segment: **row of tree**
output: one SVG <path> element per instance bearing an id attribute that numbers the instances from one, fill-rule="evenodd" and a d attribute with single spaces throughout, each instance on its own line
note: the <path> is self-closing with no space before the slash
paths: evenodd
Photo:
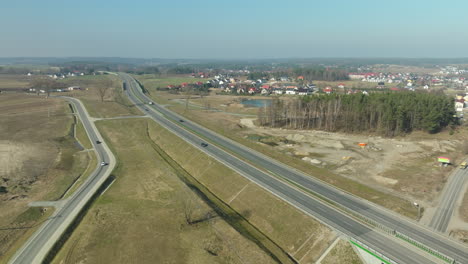
<path id="1" fill-rule="evenodd" d="M 288 102 L 276 99 L 268 106 L 259 110 L 258 119 L 262 126 L 291 128 L 292 129 L 313 129 L 329 131 L 339 131 L 351 133 L 367 132 L 381 134 L 387 136 L 393 136 L 410 132 L 416 130 L 421 130 L 434 133 L 451 124 L 455 124 L 453 99 L 444 95 L 422 92 L 380 92 L 367 95 L 361 94 L 345 94 L 315 95 L 298 98 Z"/>

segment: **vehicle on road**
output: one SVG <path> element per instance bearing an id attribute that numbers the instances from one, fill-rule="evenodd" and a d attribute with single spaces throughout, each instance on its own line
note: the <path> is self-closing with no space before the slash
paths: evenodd
<path id="1" fill-rule="evenodd" d="M 461 170 L 462 169 L 466 169 L 468 167 L 468 163 L 465 161 L 466 162 L 462 162 L 460 165 Z"/>
<path id="2" fill-rule="evenodd" d="M 107 163 L 103 161 L 103 162 L 100 163 L 101 166 L 104 166 L 109 165 Z"/>
<path id="3" fill-rule="evenodd" d="M 209 145 L 207 143 L 203 142 L 201 144 L 202 147 L 206 147 Z"/>
<path id="4" fill-rule="evenodd" d="M 184 122 L 184 120 L 180 119 L 179 122 Z"/>
<path id="5" fill-rule="evenodd" d="M 149 105 L 153 105 L 154 103 L 150 101 L 148 103 Z"/>
<path id="6" fill-rule="evenodd" d="M 145 111 L 149 111 L 149 109 L 147 108 L 145 108 Z"/>
<path id="7" fill-rule="evenodd" d="M 97 144 L 101 144 L 101 141 L 97 140 L 96 143 Z"/>

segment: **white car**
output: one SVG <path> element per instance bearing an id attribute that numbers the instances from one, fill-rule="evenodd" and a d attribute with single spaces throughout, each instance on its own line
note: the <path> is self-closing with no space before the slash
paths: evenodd
<path id="1" fill-rule="evenodd" d="M 102 161 L 100 165 L 103 166 L 107 165 L 107 163 L 103 161 L 103 163 Z"/>

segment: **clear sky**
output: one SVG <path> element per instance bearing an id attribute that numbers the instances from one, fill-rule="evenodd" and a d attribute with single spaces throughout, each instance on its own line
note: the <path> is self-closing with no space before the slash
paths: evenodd
<path id="1" fill-rule="evenodd" d="M 273 58 L 332 57 L 468 57 L 468 0 L 392 0 L 388 1 L 372 0 L 264 0 L 237 0 L 233 1 L 213 0 L 138 0 L 128 1 L 82 0 L 78 1 L 54 0 L 0 0 L 0 57 L 27 56 L 41 57 L 50 56 L 80 56 L 161 58 Z"/>

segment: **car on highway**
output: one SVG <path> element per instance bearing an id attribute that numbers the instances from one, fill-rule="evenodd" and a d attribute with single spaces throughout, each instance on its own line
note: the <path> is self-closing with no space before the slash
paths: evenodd
<path id="1" fill-rule="evenodd" d="M 207 143 L 203 142 L 201 144 L 202 147 L 206 147 L 209 145 Z"/>
<path id="2" fill-rule="evenodd" d="M 148 103 L 149 105 L 153 105 L 154 103 L 150 101 Z"/>
<path id="3" fill-rule="evenodd" d="M 98 140 L 97 139 L 96 144 L 101 144 L 102 142 Z"/>
<path id="4" fill-rule="evenodd" d="M 184 120 L 180 119 L 179 122 L 184 122 Z"/>
<path id="5" fill-rule="evenodd" d="M 100 163 L 101 166 L 104 166 L 109 165 L 107 163 L 103 161 L 103 162 Z"/>

